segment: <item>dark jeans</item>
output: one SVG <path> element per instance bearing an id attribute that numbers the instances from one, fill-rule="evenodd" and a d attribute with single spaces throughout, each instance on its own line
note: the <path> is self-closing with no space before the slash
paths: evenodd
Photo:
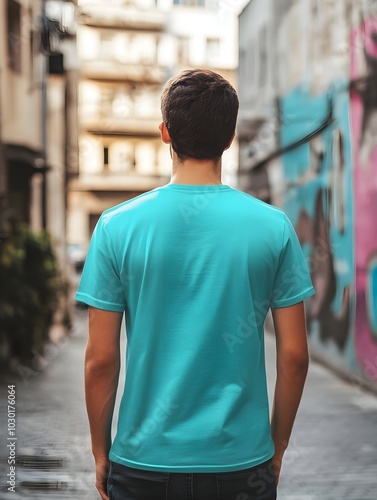
<path id="1" fill-rule="evenodd" d="M 109 500 L 276 500 L 276 483 L 271 459 L 264 463 L 254 467 L 238 471 L 217 473 L 182 473 L 149 471 L 127 467 L 111 461 L 107 486 Z"/>

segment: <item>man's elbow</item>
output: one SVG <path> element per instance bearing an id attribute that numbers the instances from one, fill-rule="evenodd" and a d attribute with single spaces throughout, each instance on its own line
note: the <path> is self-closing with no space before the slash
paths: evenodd
<path id="1" fill-rule="evenodd" d="M 91 353 L 87 353 L 85 357 L 85 372 L 86 376 L 102 376 L 111 373 L 118 372 L 120 365 L 120 360 L 119 353 L 113 353 L 109 354 L 101 353 L 96 354 Z"/>
<path id="2" fill-rule="evenodd" d="M 307 349 L 300 351 L 294 351 L 286 352 L 278 354 L 277 361 L 277 367 L 279 371 L 282 370 L 286 373 L 293 375 L 297 374 L 301 376 L 306 376 L 309 366 L 309 354 Z"/>

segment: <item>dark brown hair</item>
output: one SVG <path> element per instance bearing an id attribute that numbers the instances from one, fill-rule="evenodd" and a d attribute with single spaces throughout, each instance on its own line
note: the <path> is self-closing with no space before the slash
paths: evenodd
<path id="1" fill-rule="evenodd" d="M 171 78 L 165 85 L 161 98 L 161 105 L 162 117 L 170 136 L 172 147 L 181 161 L 190 158 L 219 160 L 225 148 L 229 145 L 235 130 L 239 103 L 236 91 L 227 80 L 213 71 L 196 69 L 194 70 L 186 70 Z"/>

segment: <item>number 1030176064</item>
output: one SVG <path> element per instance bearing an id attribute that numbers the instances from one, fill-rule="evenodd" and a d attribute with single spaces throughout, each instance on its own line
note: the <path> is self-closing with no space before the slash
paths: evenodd
<path id="1" fill-rule="evenodd" d="M 16 394 L 15 385 L 9 385 L 8 388 L 8 404 L 7 408 L 8 426 L 8 435 L 9 437 L 14 439 L 16 426 Z"/>

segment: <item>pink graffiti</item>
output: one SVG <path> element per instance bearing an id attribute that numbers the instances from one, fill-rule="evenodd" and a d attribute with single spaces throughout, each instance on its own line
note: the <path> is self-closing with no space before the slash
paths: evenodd
<path id="1" fill-rule="evenodd" d="M 377 103 L 376 94 L 370 86 L 376 86 L 376 80 L 369 77 L 377 70 L 377 18 L 364 21 L 359 27 L 352 30 L 351 37 L 351 78 L 354 83 L 351 93 L 351 118 L 353 149 L 354 211 L 355 229 L 356 293 L 355 340 L 356 357 L 367 378 L 369 372 L 367 368 L 377 357 L 377 339 L 372 330 L 368 317 L 368 306 L 366 298 L 368 263 L 377 250 Z M 357 41 L 363 39 L 362 47 Z"/>

